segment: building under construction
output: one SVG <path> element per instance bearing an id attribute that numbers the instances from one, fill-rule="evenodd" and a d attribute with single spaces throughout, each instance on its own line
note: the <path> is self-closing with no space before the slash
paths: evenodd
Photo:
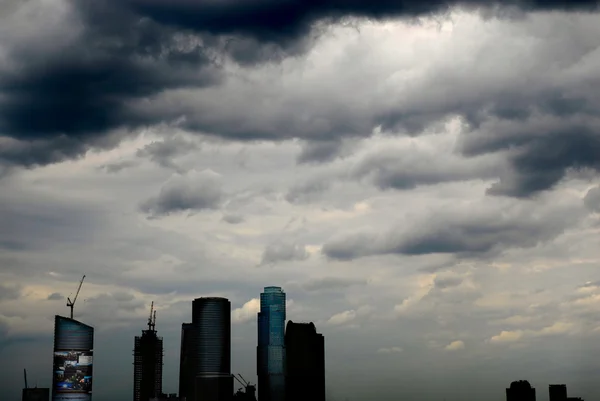
<path id="1" fill-rule="evenodd" d="M 25 386 L 22 392 L 22 401 L 49 401 L 50 397 L 50 388 L 37 388 L 37 386 L 34 388 L 29 388 L 27 378 L 27 373 L 24 368 L 24 380 Z"/>
<path id="2" fill-rule="evenodd" d="M 142 331 L 142 336 L 135 336 L 134 361 L 134 401 L 148 401 L 162 396 L 162 378 L 163 356 L 163 341 L 162 337 L 158 337 L 155 329 L 156 319 L 156 311 L 153 310 L 153 303 L 148 321 L 148 329 Z"/>

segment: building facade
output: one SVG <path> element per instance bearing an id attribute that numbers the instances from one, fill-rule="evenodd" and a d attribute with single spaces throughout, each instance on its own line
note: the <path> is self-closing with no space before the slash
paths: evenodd
<path id="1" fill-rule="evenodd" d="M 136 336 L 134 346 L 134 401 L 148 401 L 152 399 L 160 397 L 162 393 L 163 346 L 163 341 L 162 337 L 158 337 L 156 330 L 142 330 L 142 336 Z"/>
<path id="2" fill-rule="evenodd" d="M 231 374 L 231 302 L 225 298 L 209 297 L 195 299 L 192 304 L 192 323 L 182 325 L 182 345 L 180 367 L 180 398 L 189 401 L 230 401 L 233 396 L 233 378 Z"/>
<path id="3" fill-rule="evenodd" d="M 73 319 L 55 315 L 54 342 L 54 351 L 52 393 L 52 401 L 91 401 L 92 393 L 93 353 L 94 331 L 92 327 Z"/>
<path id="4" fill-rule="evenodd" d="M 322 334 L 317 333 L 315 325 L 311 323 L 296 323 L 289 321 L 286 326 L 285 339 L 285 353 L 286 357 L 285 368 L 286 401 L 325 401 L 325 355 L 324 338 Z"/>
<path id="5" fill-rule="evenodd" d="M 260 311 L 258 315 L 258 335 L 257 358 L 258 392 L 259 401 L 285 401 L 285 374 L 284 370 L 285 350 L 284 338 L 286 315 L 286 295 L 282 288 L 272 286 L 264 288 L 264 292 L 260 294 Z"/>

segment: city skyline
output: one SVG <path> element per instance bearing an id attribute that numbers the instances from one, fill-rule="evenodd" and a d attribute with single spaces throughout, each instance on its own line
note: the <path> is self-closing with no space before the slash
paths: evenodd
<path id="1" fill-rule="evenodd" d="M 600 272 L 600 49 L 600 11 L 597 0 L 316 0 L 0 0 L 0 361 L 0 398 L 20 399 L 25 367 L 31 384 L 51 388 L 54 315 L 69 317 L 74 299 L 73 319 L 94 327 L 93 401 L 132 401 L 132 346 L 154 300 L 164 349 L 163 392 L 178 394 L 182 323 L 193 323 L 190 302 L 197 298 L 224 297 L 231 302 L 231 370 L 258 386 L 256 366 L 260 294 L 269 284 L 285 289 L 287 320 L 313 323 L 326 340 L 327 401 L 371 401 L 376 388 L 379 401 L 463 401 L 468 398 L 503 401 L 511 381 L 526 379 L 537 391 L 537 401 L 548 401 L 547 384 L 566 383 L 572 395 L 588 401 L 600 400 Z M 59 354 L 58 361 L 72 367 L 75 356 Z M 70 378 L 88 384 L 82 369 Z"/>

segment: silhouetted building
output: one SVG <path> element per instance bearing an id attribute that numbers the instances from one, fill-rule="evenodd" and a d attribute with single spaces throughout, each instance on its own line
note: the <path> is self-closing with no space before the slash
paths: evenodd
<path id="1" fill-rule="evenodd" d="M 258 391 L 259 401 L 284 401 L 285 390 L 284 362 L 285 358 L 284 335 L 286 315 L 286 295 L 280 287 L 264 287 L 264 292 L 260 294 L 260 311 L 258 315 L 258 335 L 257 358 Z"/>
<path id="2" fill-rule="evenodd" d="M 325 401 L 325 362 L 324 335 L 317 333 L 314 323 L 296 323 L 289 321 L 286 326 L 285 339 L 285 373 L 286 401 Z"/>
<path id="3" fill-rule="evenodd" d="M 162 337 L 158 337 L 155 328 L 155 322 L 151 314 L 148 325 L 148 330 L 142 330 L 142 336 L 135 336 L 134 353 L 134 401 L 148 401 L 162 396 L 163 341 Z"/>
<path id="4" fill-rule="evenodd" d="M 53 379 L 52 390 L 52 401 L 74 400 L 79 401 L 91 401 L 92 397 L 93 346 L 94 338 L 94 331 L 92 327 L 70 318 L 55 315 L 54 344 Z"/>
<path id="5" fill-rule="evenodd" d="M 24 388 L 22 394 L 22 401 L 49 401 L 50 397 L 50 388 Z"/>
<path id="6" fill-rule="evenodd" d="M 235 375 L 232 376 L 243 386 L 243 390 L 241 387 L 233 396 L 233 401 L 256 401 L 256 387 L 248 382 L 239 374 L 239 378 Z"/>
<path id="7" fill-rule="evenodd" d="M 251 385 L 247 386 L 245 386 L 244 390 L 240 389 L 235 393 L 233 397 L 233 401 L 257 401 L 256 398 L 256 387 Z"/>
<path id="8" fill-rule="evenodd" d="M 150 401 L 180 401 L 180 399 L 177 395 L 177 394 L 172 393 L 170 394 L 161 394 L 159 397 L 151 398 Z"/>
<path id="9" fill-rule="evenodd" d="M 211 297 L 194 299 L 192 306 L 192 323 L 182 325 L 182 345 L 180 367 L 180 398 L 185 397 L 185 401 L 230 401 L 233 396 L 233 378 L 231 374 L 231 306 L 230 301 L 224 298 Z"/>
<path id="10" fill-rule="evenodd" d="M 506 393 L 507 401 L 536 401 L 536 396 L 535 389 L 531 387 L 530 383 L 525 380 L 519 380 L 511 383 L 510 388 L 506 388 Z"/>
<path id="11" fill-rule="evenodd" d="M 549 401 L 567 401 L 567 386 L 564 384 L 556 384 L 552 385 L 549 385 Z"/>
<path id="12" fill-rule="evenodd" d="M 192 358 L 192 334 L 193 328 L 192 323 L 182 323 L 181 339 L 180 360 L 179 391 L 179 396 L 182 401 L 186 399 L 193 400 L 193 395 L 194 371 L 191 366 Z"/>

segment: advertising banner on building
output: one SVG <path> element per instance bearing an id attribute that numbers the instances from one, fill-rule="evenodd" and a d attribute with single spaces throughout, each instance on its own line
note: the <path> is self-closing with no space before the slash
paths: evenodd
<path id="1" fill-rule="evenodd" d="M 55 316 L 55 323 L 54 351 L 52 401 L 91 401 L 92 390 L 93 354 L 93 328 L 75 320 L 59 316 Z"/>

